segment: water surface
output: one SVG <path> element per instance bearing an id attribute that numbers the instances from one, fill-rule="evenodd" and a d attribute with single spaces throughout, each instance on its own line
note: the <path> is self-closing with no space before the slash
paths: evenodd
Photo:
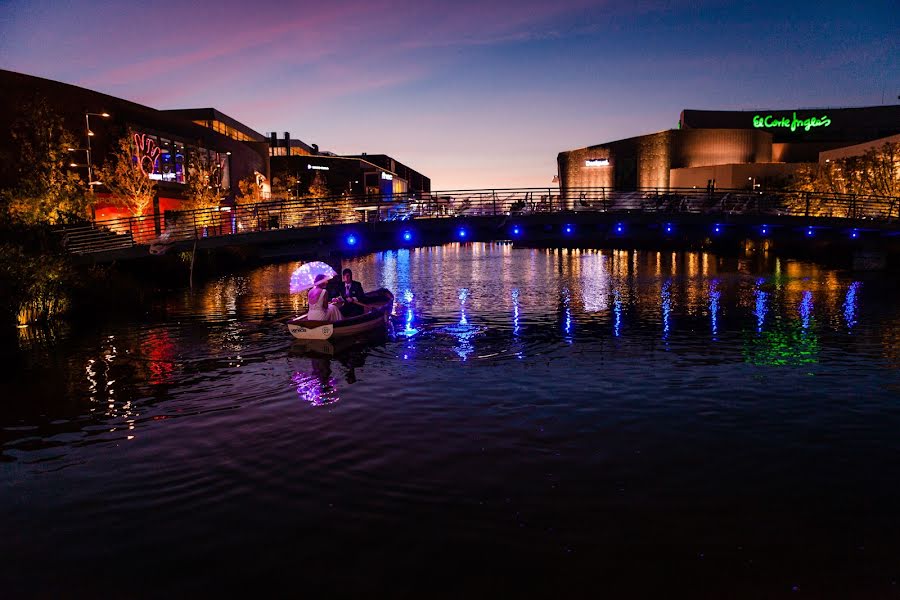
<path id="1" fill-rule="evenodd" d="M 900 564 L 897 468 L 900 464 L 900 316 L 887 275 L 864 276 L 773 257 L 729 258 L 698 252 L 662 252 L 535 250 L 495 242 L 383 252 L 346 261 L 365 288 L 388 287 L 398 297 L 390 331 L 358 343 L 293 344 L 284 328 L 264 321 L 304 307 L 304 298 L 288 292 L 293 263 L 262 267 L 162 297 L 137 318 L 74 327 L 52 338 L 26 330 L 17 351 L 4 357 L 11 374 L 0 383 L 0 579 L 17 595 L 177 596 L 271 585 L 294 596 L 314 591 L 402 596 L 497 595 L 518 587 L 533 593 L 588 595 L 614 582 L 638 594 L 648 586 L 691 587 L 702 596 L 864 595 L 896 593 Z"/>

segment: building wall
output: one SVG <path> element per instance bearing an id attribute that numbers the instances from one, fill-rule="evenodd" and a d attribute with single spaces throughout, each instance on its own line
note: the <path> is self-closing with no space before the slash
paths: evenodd
<path id="1" fill-rule="evenodd" d="M 749 189 L 755 184 L 758 189 L 764 189 L 778 187 L 791 180 L 796 172 L 805 166 L 805 163 L 764 163 L 746 164 L 730 164 L 672 169 L 670 173 L 670 188 L 690 188 L 705 189 L 711 180 L 717 189 Z"/>
<path id="2" fill-rule="evenodd" d="M 654 187 L 665 188 L 670 187 L 670 173 L 672 169 L 701 167 L 722 164 L 771 162 L 771 134 L 758 131 L 722 129 L 706 130 L 670 130 L 560 153 L 558 159 L 561 189 L 605 187 L 623 190 Z M 609 165 L 601 164 L 605 160 Z"/>
<path id="3" fill-rule="evenodd" d="M 822 164 L 828 161 L 832 161 L 862 155 L 870 150 L 879 149 L 887 144 L 900 144 L 900 134 L 873 140 L 860 144 L 821 152 L 818 158 L 818 162 Z"/>
<path id="4" fill-rule="evenodd" d="M 673 147 L 670 168 L 684 168 L 739 163 L 771 162 L 772 141 L 771 135 L 765 132 L 742 129 L 696 129 L 673 131 Z"/>
<path id="5" fill-rule="evenodd" d="M 44 101 L 61 117 L 65 125 L 75 136 L 79 143 L 86 143 L 84 116 L 86 112 L 98 113 L 109 112 L 110 118 L 91 117 L 90 123 L 95 135 L 91 138 L 92 162 L 95 168 L 102 166 L 107 156 L 116 149 L 119 138 L 130 133 L 142 133 L 154 137 L 160 145 L 163 139 L 215 152 L 227 157 L 229 177 L 232 189 L 236 189 L 238 180 L 260 173 L 269 177 L 268 146 L 265 142 L 244 142 L 233 139 L 185 119 L 177 114 L 158 110 L 94 91 L 63 83 L 23 74 L 0 70 L 0 89 L 5 90 L 0 96 L 0 129 L 8 132 L 12 122 L 21 117 L 23 107 L 37 99 Z M 184 198 L 185 186 L 180 183 L 161 181 L 157 183 L 162 206 L 174 206 Z M 8 155 L 16 153 L 9 135 L 0 138 L 0 154 Z M 7 183 L 11 174 L 3 172 L 3 164 L 0 164 L 0 184 Z M 103 194 L 102 187 L 96 191 Z"/>

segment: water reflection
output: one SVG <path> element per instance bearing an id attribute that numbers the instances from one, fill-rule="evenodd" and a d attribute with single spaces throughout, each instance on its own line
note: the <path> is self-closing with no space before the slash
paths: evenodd
<path id="1" fill-rule="evenodd" d="M 843 306 L 843 313 L 845 322 L 848 332 L 852 331 L 853 328 L 856 323 L 857 301 L 858 301 L 857 293 L 860 286 L 860 282 L 853 281 L 850 285 L 847 291 Z"/>
<path id="2" fill-rule="evenodd" d="M 561 295 L 563 317 L 562 322 L 562 329 L 566 342 L 571 344 L 573 340 L 572 332 L 573 326 L 571 303 L 571 296 L 568 288 L 563 288 Z"/>
<path id="3" fill-rule="evenodd" d="M 756 318 L 756 327 L 757 333 L 761 333 L 764 325 L 767 309 L 768 293 L 762 290 L 761 287 L 764 283 L 764 279 L 758 279 L 755 290 L 754 295 L 755 300 L 753 313 Z"/>
<path id="4" fill-rule="evenodd" d="M 672 309 L 671 288 L 671 280 L 667 279 L 663 283 L 661 292 L 660 303 L 662 326 L 662 334 L 664 341 L 668 338 L 670 330 L 670 322 Z"/>
<path id="5" fill-rule="evenodd" d="M 616 337 L 620 336 L 621 329 L 622 307 L 621 297 L 617 288 L 613 293 L 614 298 L 613 303 L 614 320 L 613 323 L 613 332 Z"/>
<path id="6" fill-rule="evenodd" d="M 142 322 L 103 325 L 103 331 L 79 337 L 69 332 L 52 342 L 22 348 L 16 369 L 23 377 L 0 380 L 0 397 L 41 399 L 35 402 L 13 401 L 0 404 L 0 426 L 11 427 L 39 423 L 53 433 L 83 430 L 84 421 L 106 433 L 138 430 L 154 419 L 170 418 L 185 408 L 171 401 L 189 399 L 187 413 L 198 414 L 224 406 L 239 406 L 255 395 L 278 395 L 266 386 L 273 371 L 280 387 L 314 405 L 346 400 L 348 386 L 380 375 L 363 363 L 374 353 L 382 370 L 397 361 L 406 369 L 453 362 L 546 361 L 578 362 L 574 354 L 605 357 L 584 367 L 592 370 L 629 356 L 645 357 L 661 350 L 673 353 L 660 364 L 679 358 L 689 363 L 700 355 L 719 362 L 733 361 L 780 368 L 815 364 L 829 355 L 824 350 L 837 347 L 846 356 L 871 350 L 872 342 L 889 364 L 900 365 L 891 343 L 900 337 L 900 322 L 891 303 L 883 304 L 878 293 L 861 295 L 861 282 L 822 267 L 783 259 L 740 260 L 703 253 L 647 252 L 620 250 L 588 251 L 521 249 L 502 244 L 470 244 L 391 251 L 346 260 L 366 289 L 392 284 L 398 297 L 393 325 L 397 335 L 368 352 L 347 354 L 340 348 L 287 350 L 291 365 L 281 372 L 275 362 L 291 344 L 282 325 L 260 328 L 252 323 L 303 309 L 304 301 L 289 291 L 290 276 L 298 263 L 268 266 L 217 279 L 193 292 L 178 292 L 163 297 Z M 5 432 L 10 439 L 25 435 Z M 604 345 L 610 337 L 621 341 Z"/>
<path id="7" fill-rule="evenodd" d="M 804 291 L 800 305 L 801 324 L 803 329 L 805 330 L 809 329 L 813 311 L 813 293 L 809 290 Z"/>
<path id="8" fill-rule="evenodd" d="M 469 324 L 466 312 L 466 305 L 469 295 L 469 288 L 460 288 L 458 292 L 459 306 L 459 320 L 458 324 L 447 328 L 450 333 L 456 337 L 456 343 L 454 350 L 462 361 L 466 361 L 475 350 L 474 343 L 474 338 L 477 332 L 477 328 Z"/>
<path id="9" fill-rule="evenodd" d="M 718 332 L 718 322 L 719 304 L 721 293 L 718 289 L 718 281 L 714 279 L 709 283 L 709 307 L 713 340 L 715 338 Z"/>

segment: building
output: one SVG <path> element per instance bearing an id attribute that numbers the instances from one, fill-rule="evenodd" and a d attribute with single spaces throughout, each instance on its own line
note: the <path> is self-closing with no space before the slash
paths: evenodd
<path id="1" fill-rule="evenodd" d="M 169 210 L 180 210 L 184 204 L 189 162 L 196 161 L 209 167 L 216 185 L 223 191 L 223 197 L 235 192 L 239 180 L 252 179 L 265 185 L 269 176 L 268 143 L 264 136 L 215 109 L 158 110 L 122 99 L 72 85 L 0 69 L 0 87 L 5 91 L 0 98 L 0 128 L 8 132 L 15 121 L 23 117 L 23 109 L 36 101 L 43 102 L 62 118 L 64 124 L 84 145 L 72 151 L 75 168 L 84 178 L 88 165 L 93 173 L 117 147 L 119 139 L 126 135 L 134 139 L 135 161 L 149 178 L 157 182 L 157 197 L 154 201 L 153 213 L 158 216 Z M 132 216 L 123 209 L 103 200 L 108 194 L 101 182 L 91 187 L 100 199 L 95 208 L 95 218 L 101 220 Z M 8 135 L 0 140 L 0 153 L 8 155 L 17 151 Z M 0 168 L 0 184 L 8 184 L 14 175 Z"/>
<path id="2" fill-rule="evenodd" d="M 715 186 L 720 189 L 759 188 L 785 185 L 803 165 L 817 162 L 821 153 L 900 133 L 900 105 L 857 108 L 738 111 L 721 111 L 683 110 L 678 128 L 559 153 L 557 158 L 561 192 L 577 188 L 600 187 L 624 190 L 643 188 L 682 188 Z"/>
<path id="3" fill-rule="evenodd" d="M 300 197 L 309 193 L 313 185 L 324 186 L 329 196 L 342 197 L 378 196 L 381 200 L 390 201 L 397 197 L 430 193 L 430 179 L 386 155 L 364 155 L 338 156 L 330 154 L 301 155 L 293 152 L 289 155 L 271 156 L 271 166 L 274 194 L 290 198 Z"/>
<path id="4" fill-rule="evenodd" d="M 395 184 L 394 189 L 395 193 L 408 192 L 414 194 L 430 193 L 431 189 L 431 179 L 389 156 L 381 154 L 372 154 L 362 153 L 362 154 L 349 156 L 352 158 L 358 158 L 376 166 L 394 175 L 395 181 L 398 180 L 403 183 L 399 185 Z M 398 188 L 406 188 L 401 190 Z"/>
<path id="5" fill-rule="evenodd" d="M 269 140 L 270 156 L 308 156 L 320 154 L 317 144 L 308 145 L 299 139 L 292 139 L 289 132 L 284 132 L 284 137 L 279 139 L 276 131 L 269 134 Z"/>

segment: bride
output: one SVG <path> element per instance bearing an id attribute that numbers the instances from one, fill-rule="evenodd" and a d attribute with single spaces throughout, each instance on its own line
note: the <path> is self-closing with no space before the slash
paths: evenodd
<path id="1" fill-rule="evenodd" d="M 316 275 L 313 287 L 308 294 L 309 309 L 307 319 L 313 321 L 326 321 L 333 322 L 341 320 L 342 316 L 338 307 L 333 304 L 329 304 L 327 300 L 328 293 L 325 289 L 330 277 L 320 273 Z"/>

